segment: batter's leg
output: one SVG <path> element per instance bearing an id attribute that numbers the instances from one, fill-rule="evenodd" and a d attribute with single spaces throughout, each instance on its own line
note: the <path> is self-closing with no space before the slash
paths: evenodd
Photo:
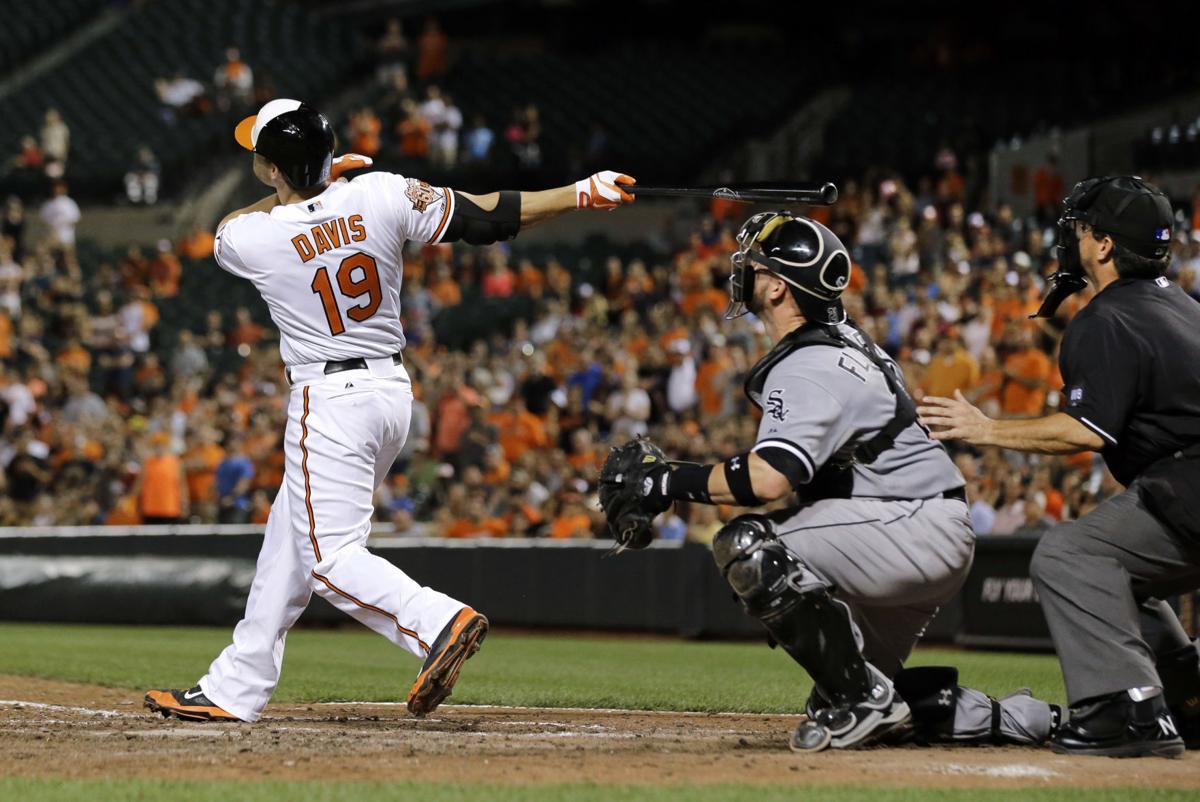
<path id="1" fill-rule="evenodd" d="M 269 701 L 280 676 L 286 635 L 307 606 L 311 595 L 308 570 L 298 550 L 299 541 L 292 529 L 292 502 L 286 482 L 277 495 L 269 516 L 244 616 L 235 628 L 232 642 L 215 660 L 199 684 L 205 695 L 219 706 L 245 721 L 256 721 Z"/>
<path id="2" fill-rule="evenodd" d="M 304 543 L 300 550 L 308 564 L 311 588 L 332 604 L 416 656 L 424 658 L 443 629 L 465 605 L 433 589 L 421 586 L 397 567 L 367 550 L 374 487 L 386 468 L 380 464 L 394 458 L 407 433 L 412 397 L 406 381 L 367 378 L 355 380 L 350 390 L 340 380 L 311 385 L 293 392 L 293 416 L 301 422 L 294 432 L 289 428 L 286 478 L 293 497 L 303 501 L 292 508 L 292 519 Z"/>

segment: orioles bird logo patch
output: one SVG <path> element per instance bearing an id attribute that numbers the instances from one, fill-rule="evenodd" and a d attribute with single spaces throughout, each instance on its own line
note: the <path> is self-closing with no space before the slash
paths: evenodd
<path id="1" fill-rule="evenodd" d="M 429 204 L 437 200 L 438 195 L 428 183 L 414 178 L 407 178 L 407 188 L 404 195 L 411 201 L 414 211 L 425 212 Z"/>

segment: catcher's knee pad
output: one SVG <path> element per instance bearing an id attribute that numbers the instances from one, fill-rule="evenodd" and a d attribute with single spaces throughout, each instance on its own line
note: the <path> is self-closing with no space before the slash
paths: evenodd
<path id="1" fill-rule="evenodd" d="M 957 668 L 946 666 L 926 666 L 902 669 L 893 678 L 895 689 L 910 707 L 915 731 L 919 737 L 930 742 L 947 741 L 953 738 L 953 727 L 959 689 Z"/>
<path id="2" fill-rule="evenodd" d="M 827 586 L 805 567 L 796 555 L 774 536 L 771 522 L 764 515 L 750 514 L 735 518 L 719 531 L 713 541 L 714 559 L 747 612 L 762 622 L 776 642 L 808 672 L 833 704 L 857 702 L 870 694 L 872 680 L 855 638 L 849 611 L 845 604 L 831 597 Z"/>

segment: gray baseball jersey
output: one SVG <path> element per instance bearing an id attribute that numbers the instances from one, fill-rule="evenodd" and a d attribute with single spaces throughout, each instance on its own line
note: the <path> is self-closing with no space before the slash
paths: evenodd
<path id="1" fill-rule="evenodd" d="M 760 396 L 763 414 L 754 451 L 779 448 L 800 459 L 806 469 L 808 482 L 824 465 L 849 461 L 856 446 L 886 426 L 896 414 L 896 399 L 880 369 L 855 348 L 814 345 L 798 348 L 769 370 Z M 922 499 L 936 497 L 944 491 L 962 487 L 965 481 L 943 447 L 916 422 L 897 435 L 894 445 L 869 464 L 852 463 L 853 481 L 850 498 Z M 838 328 L 843 336 L 867 347 L 855 328 L 844 324 Z M 899 369 L 878 346 L 870 346 L 900 376 Z"/>

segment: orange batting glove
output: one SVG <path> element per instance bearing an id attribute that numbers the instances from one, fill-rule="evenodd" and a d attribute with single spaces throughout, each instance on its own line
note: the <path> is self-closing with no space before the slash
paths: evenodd
<path id="1" fill-rule="evenodd" d="M 632 185 L 636 183 L 635 178 L 608 169 L 576 182 L 577 208 L 591 208 L 611 210 L 622 204 L 634 202 L 634 196 L 624 190 L 621 185 Z"/>
<path id="2" fill-rule="evenodd" d="M 362 169 L 372 166 L 374 160 L 370 157 L 352 153 L 348 153 L 341 156 L 335 157 L 332 162 L 330 176 L 331 181 L 337 180 L 342 174 L 350 171 Z"/>

